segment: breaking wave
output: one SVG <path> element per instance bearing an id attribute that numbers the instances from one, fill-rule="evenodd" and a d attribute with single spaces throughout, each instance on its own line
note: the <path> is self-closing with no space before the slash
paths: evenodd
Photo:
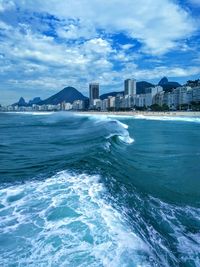
<path id="1" fill-rule="evenodd" d="M 154 116 L 151 116 L 147 115 L 149 116 L 141 115 L 134 115 L 133 118 L 136 119 L 152 120 L 161 121 L 174 121 L 187 122 L 200 123 L 200 118 L 198 117 L 192 117 L 176 116 L 156 116 L 158 115 Z"/>
<path id="2" fill-rule="evenodd" d="M 0 243 L 1 254 L 0 261 L 0 266 L 9 266 L 10 263 L 20 266 L 96 266 L 149 266 L 147 260 L 149 256 L 149 252 L 147 247 L 141 239 L 133 233 L 120 212 L 113 208 L 109 200 L 109 194 L 97 175 L 92 176 L 85 174 L 77 175 L 64 171 L 58 173 L 54 176 L 43 181 L 34 181 L 23 184 L 5 187 L 1 187 L 0 192 L 0 200 L 1 204 L 0 211 L 0 224 L 1 228 Z M 15 255 L 20 255 L 19 259 Z"/>

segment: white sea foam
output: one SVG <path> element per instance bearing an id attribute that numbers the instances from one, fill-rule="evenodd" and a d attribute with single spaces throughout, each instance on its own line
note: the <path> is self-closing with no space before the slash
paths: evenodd
<path id="1" fill-rule="evenodd" d="M 108 139 L 109 139 L 113 137 L 117 137 L 118 139 L 124 143 L 129 144 L 133 143 L 134 141 L 135 140 L 129 137 L 131 136 L 127 135 L 123 135 L 125 136 L 117 134 L 113 133 L 114 134 L 110 134 L 105 138 Z M 107 148 L 107 145 L 106 146 Z"/>
<path id="2" fill-rule="evenodd" d="M 12 264 L 22 266 L 105 266 L 115 267 L 128 266 L 148 266 L 146 258 L 149 253 L 147 246 L 130 229 L 120 212 L 113 208 L 108 199 L 108 193 L 100 181 L 98 176 L 90 176 L 85 174 L 77 175 L 63 171 L 53 177 L 43 181 L 34 181 L 19 185 L 12 186 L 0 189 L 0 202 L 3 206 L 0 210 L 0 225 L 2 230 L 0 236 L 0 240 L 7 240 L 2 249 L 0 261 L 0 266 L 8 266 Z"/>
<path id="3" fill-rule="evenodd" d="M 118 114 L 116 115 L 112 114 L 111 116 L 109 113 L 108 117 L 112 118 L 125 119 L 131 119 L 134 117 L 131 115 L 122 115 Z"/>
<path id="4" fill-rule="evenodd" d="M 134 142 L 134 139 L 129 136 L 120 136 L 119 134 L 119 139 L 125 143 L 130 144 Z"/>
<path id="5" fill-rule="evenodd" d="M 83 113 L 73 113 L 77 116 L 83 117 L 87 117 L 93 119 L 100 120 L 111 119 L 115 118 L 116 119 L 131 119 L 134 117 L 132 116 L 126 115 L 122 115 L 106 114 L 100 114 L 102 113 L 97 114 Z"/>
<path id="6" fill-rule="evenodd" d="M 47 115 L 51 115 L 55 113 L 56 112 L 36 112 L 29 111 L 25 112 L 6 112 L 9 114 L 25 115 L 42 116 Z"/>
<path id="7" fill-rule="evenodd" d="M 191 122 L 200 123 L 200 117 L 180 116 L 174 115 L 176 116 L 161 116 L 157 115 L 153 116 L 139 114 L 137 115 L 121 115 L 107 114 L 109 115 L 98 113 L 100 114 L 91 114 L 87 113 L 89 114 L 76 114 L 79 116 L 84 116 L 88 117 L 92 119 L 101 120 L 105 120 L 110 118 L 110 119 L 114 118 L 119 119 L 142 119 L 149 120 L 168 121 L 176 121 Z"/>
<path id="8" fill-rule="evenodd" d="M 31 115 L 36 116 L 50 115 L 55 114 L 55 112 L 32 112 Z"/>
<path id="9" fill-rule="evenodd" d="M 150 116 L 140 115 L 136 115 L 132 117 L 135 119 L 141 119 L 148 120 L 165 121 L 174 121 L 189 122 L 200 123 L 200 118 L 198 117 L 189 117 L 173 116 L 175 117 L 169 116 Z"/>
<path id="10" fill-rule="evenodd" d="M 128 129 L 128 125 L 123 123 L 119 121 L 116 122 L 125 129 Z"/>
<path id="11" fill-rule="evenodd" d="M 116 136 L 118 139 L 124 143 L 128 144 L 132 144 L 134 141 L 134 139 L 130 137 L 128 132 L 126 130 L 125 132 L 119 133 L 112 133 L 107 136 L 106 139 L 109 139 Z"/>
<path id="12" fill-rule="evenodd" d="M 174 246 L 176 243 L 176 248 L 181 258 L 180 259 L 183 266 L 200 266 L 200 261 L 199 257 L 200 253 L 200 235 L 198 229 L 200 214 L 200 208 L 196 208 L 189 206 L 178 206 L 164 202 L 157 198 L 150 197 L 149 201 L 151 205 L 150 213 L 153 219 L 156 220 L 160 218 L 159 224 L 167 228 L 167 230 L 170 234 L 170 235 L 174 240 Z M 149 227 L 147 224 L 147 230 L 153 244 L 152 248 L 155 252 L 155 254 L 158 254 L 157 248 L 161 249 L 167 253 L 170 257 L 172 259 L 179 265 L 179 259 L 175 257 L 170 248 L 166 246 L 165 241 L 160 233 L 150 225 Z M 162 253 L 158 256 L 163 263 L 163 266 L 171 266 L 164 257 L 164 253 Z M 141 199 L 141 204 L 144 204 Z M 193 229 L 192 225 L 196 226 Z M 192 222 L 195 221 L 194 225 Z M 188 226 L 188 221 L 190 223 Z"/>

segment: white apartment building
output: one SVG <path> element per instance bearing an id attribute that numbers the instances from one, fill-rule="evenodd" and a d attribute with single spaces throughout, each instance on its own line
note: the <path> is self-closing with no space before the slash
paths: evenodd
<path id="1" fill-rule="evenodd" d="M 109 108 L 115 108 L 116 106 L 116 102 L 115 104 L 116 98 L 114 96 L 110 96 L 109 98 L 108 96 L 108 104 Z"/>
<path id="2" fill-rule="evenodd" d="M 124 82 L 124 92 L 125 96 L 127 95 L 132 96 L 136 94 L 136 80 L 134 79 L 126 79 Z"/>
<path id="3" fill-rule="evenodd" d="M 84 101 L 80 100 L 77 100 L 73 102 L 72 107 L 73 110 L 83 110 L 84 108 Z"/>
<path id="4" fill-rule="evenodd" d="M 198 87 L 193 88 L 192 93 L 192 101 L 198 102 L 199 100 L 200 102 L 200 86 L 196 86 Z"/>
<path id="5" fill-rule="evenodd" d="M 106 111 L 107 110 L 109 105 L 108 104 L 108 99 L 105 99 L 101 101 L 101 109 L 102 111 Z"/>

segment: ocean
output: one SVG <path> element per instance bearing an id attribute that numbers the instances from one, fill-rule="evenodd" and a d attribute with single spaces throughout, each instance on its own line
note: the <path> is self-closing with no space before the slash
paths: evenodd
<path id="1" fill-rule="evenodd" d="M 174 117 L 116 116 L 75 114 L 66 112 L 50 113 L 33 113 L 0 113 L 0 266 L 30 266 L 109 267 L 183 266 L 187 267 L 200 266 L 200 118 Z"/>

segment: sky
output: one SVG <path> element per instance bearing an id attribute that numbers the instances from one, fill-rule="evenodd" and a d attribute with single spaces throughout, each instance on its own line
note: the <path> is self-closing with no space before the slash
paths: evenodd
<path id="1" fill-rule="evenodd" d="M 134 78 L 139 81 L 148 81 L 156 84 L 163 76 L 167 76 L 170 81 L 177 81 L 183 84 L 189 79 L 196 79 L 200 77 L 200 0 L 91 0 L 0 0 L 0 104 L 11 104 L 15 102 L 22 96 L 27 100 L 37 97 L 44 99 L 59 91 L 66 86 L 72 86 L 88 96 L 88 82 L 100 82 L 100 93 L 123 90 L 123 81 L 127 78 Z"/>

